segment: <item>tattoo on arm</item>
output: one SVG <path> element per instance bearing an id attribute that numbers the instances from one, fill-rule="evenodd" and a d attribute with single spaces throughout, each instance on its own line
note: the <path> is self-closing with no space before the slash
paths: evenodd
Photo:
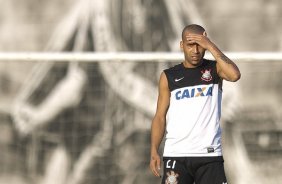
<path id="1" fill-rule="evenodd" d="M 220 54 L 218 57 L 226 63 L 229 64 L 233 64 L 231 60 L 226 56 L 224 54 Z"/>
<path id="2" fill-rule="evenodd" d="M 226 63 L 229 64 L 233 64 L 231 60 L 226 56 L 222 53 L 221 52 L 217 54 L 217 57 L 222 60 Z M 213 43 L 212 48 L 214 50 L 219 51 L 219 50 Z"/>

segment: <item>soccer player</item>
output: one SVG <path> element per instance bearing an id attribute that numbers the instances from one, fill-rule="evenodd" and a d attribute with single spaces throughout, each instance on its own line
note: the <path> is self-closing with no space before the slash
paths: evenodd
<path id="1" fill-rule="evenodd" d="M 182 63 L 163 71 L 160 77 L 159 86 L 159 93 L 156 112 L 151 124 L 151 155 L 150 166 L 151 170 L 155 176 L 161 177 L 160 172 L 161 161 L 158 151 L 161 142 L 166 131 L 166 137 L 163 155 L 164 169 L 162 184 L 198 184 L 227 184 L 224 168 L 221 143 L 221 131 L 220 124 L 222 89 L 222 82 L 225 80 L 234 82 L 240 79 L 241 74 L 235 63 L 222 53 L 220 49 L 208 38 L 205 29 L 199 25 L 192 24 L 185 27 L 182 32 L 182 39 L 180 43 L 180 47 L 184 54 L 184 60 Z M 204 59 L 206 49 L 212 54 L 215 60 L 208 60 Z"/>

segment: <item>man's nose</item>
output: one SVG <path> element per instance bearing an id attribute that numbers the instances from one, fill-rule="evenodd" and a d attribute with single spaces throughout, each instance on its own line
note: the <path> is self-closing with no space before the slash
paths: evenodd
<path id="1" fill-rule="evenodd" d="M 194 46 L 193 44 L 193 52 L 195 53 L 199 53 L 199 47 L 196 43 Z"/>

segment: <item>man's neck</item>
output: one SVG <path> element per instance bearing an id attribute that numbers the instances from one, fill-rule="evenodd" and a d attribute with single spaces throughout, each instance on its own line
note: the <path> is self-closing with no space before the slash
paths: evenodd
<path id="1" fill-rule="evenodd" d="M 201 62 L 200 61 L 198 65 L 194 65 L 190 63 L 189 62 L 184 60 L 182 63 L 185 68 L 192 68 L 190 69 L 195 68 L 196 68 L 202 65 L 204 61 L 204 59 L 202 59 Z"/>

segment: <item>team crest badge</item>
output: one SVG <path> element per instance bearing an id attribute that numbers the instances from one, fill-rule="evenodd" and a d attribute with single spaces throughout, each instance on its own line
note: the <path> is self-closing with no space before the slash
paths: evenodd
<path id="1" fill-rule="evenodd" d="M 167 177 L 165 183 L 166 184 L 178 184 L 178 180 L 177 179 L 179 175 L 180 174 L 178 174 L 173 171 L 169 171 L 171 172 L 167 172 Z"/>
<path id="2" fill-rule="evenodd" d="M 212 80 L 211 69 L 207 70 L 208 69 L 201 71 L 202 75 L 201 78 L 203 81 L 207 81 L 208 82 Z"/>

